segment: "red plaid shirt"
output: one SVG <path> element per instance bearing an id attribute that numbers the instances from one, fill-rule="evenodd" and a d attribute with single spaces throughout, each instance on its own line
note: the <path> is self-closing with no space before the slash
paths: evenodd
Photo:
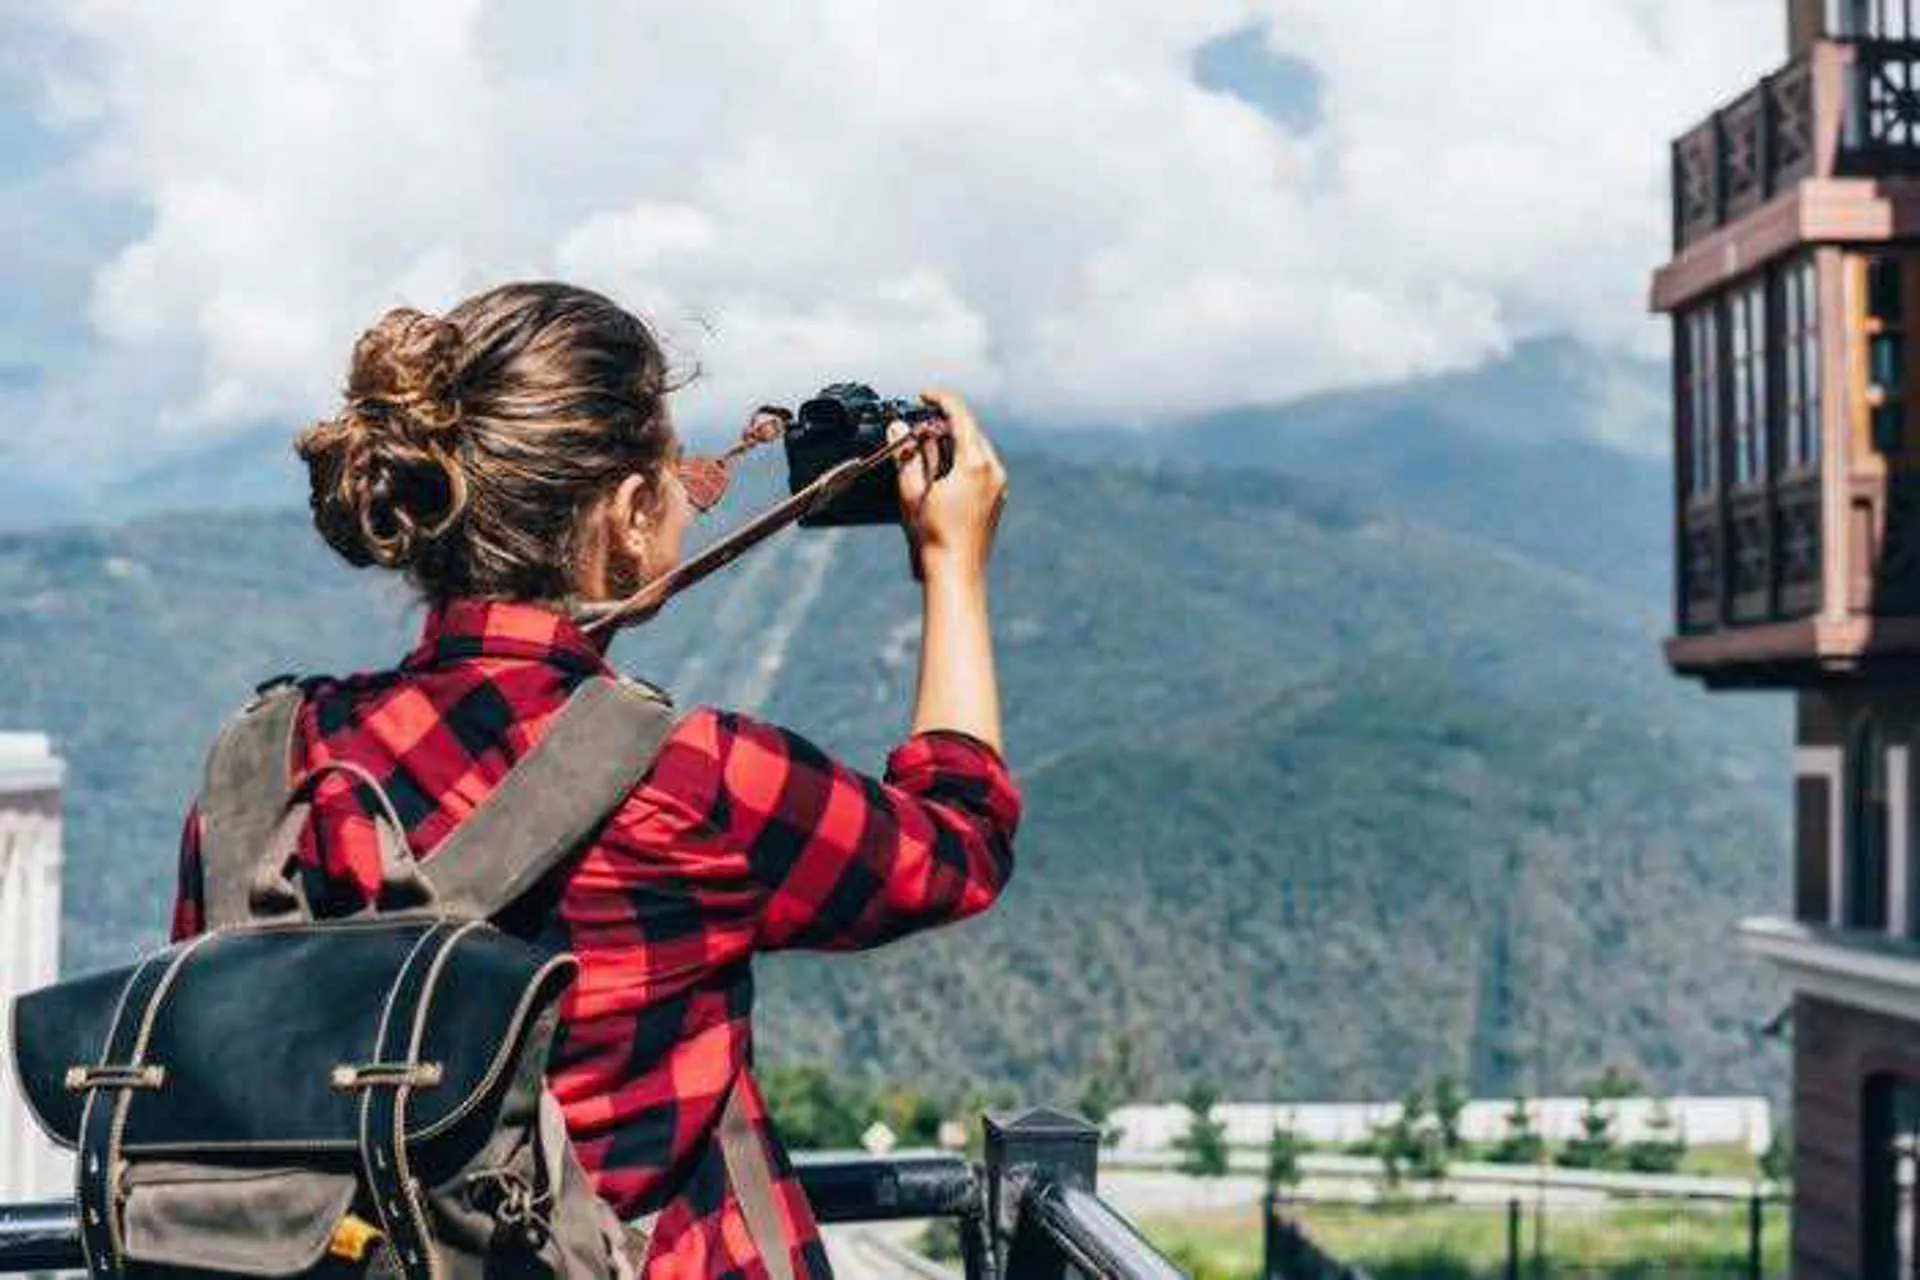
<path id="1" fill-rule="evenodd" d="M 579 956 L 580 973 L 566 1000 L 549 1076 L 580 1154 L 603 1197 L 628 1218 L 661 1209 L 648 1275 L 758 1277 L 768 1274 L 727 1185 L 714 1131 L 731 1090 L 739 1090 L 767 1151 L 796 1275 L 830 1274 L 814 1221 L 751 1075 L 752 955 L 765 949 L 860 949 L 985 910 L 1008 880 L 1021 800 L 1002 758 L 979 740 L 953 732 L 916 734 L 891 753 L 884 782 L 851 771 L 799 736 L 740 715 L 698 708 L 679 721 L 647 777 L 536 908 L 523 932 Z M 491 791 L 584 679 L 611 674 L 600 649 L 563 616 L 534 606 L 461 600 L 429 614 L 422 643 L 393 671 L 310 681 L 294 739 L 296 769 L 343 757 L 371 770 L 391 796 L 416 851 L 424 859 Z M 379 856 L 364 802 L 349 779 L 337 774 L 320 785 L 301 858 L 320 883 L 316 912 L 356 910 L 379 885 Z M 174 937 L 188 937 L 202 928 L 198 820 L 190 814 L 183 841 Z"/>

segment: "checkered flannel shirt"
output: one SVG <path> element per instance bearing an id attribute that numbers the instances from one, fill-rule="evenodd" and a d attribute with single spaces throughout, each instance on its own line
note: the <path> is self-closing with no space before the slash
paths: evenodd
<path id="1" fill-rule="evenodd" d="M 767 1152 L 795 1275 L 829 1275 L 817 1228 L 752 1076 L 752 955 L 765 949 L 861 949 L 985 910 L 1009 879 L 1021 800 L 1002 757 L 975 738 L 945 731 L 913 735 L 891 753 L 883 781 L 851 771 L 799 736 L 741 715 L 697 708 L 677 723 L 649 774 L 518 930 L 579 956 L 580 974 L 566 998 L 549 1076 L 576 1145 L 602 1196 L 628 1218 L 659 1210 L 649 1277 L 768 1275 L 726 1180 L 715 1132 L 730 1091 L 739 1090 Z M 421 644 L 393 671 L 310 681 L 294 737 L 298 769 L 341 757 L 370 769 L 390 794 L 416 851 L 424 860 L 532 746 L 581 680 L 612 674 L 599 648 L 564 616 L 530 605 L 458 600 L 430 612 Z M 361 907 L 379 886 L 379 852 L 358 784 L 337 773 L 320 785 L 300 855 L 318 913 L 345 913 Z M 172 931 L 180 939 L 202 929 L 198 820 L 188 815 Z"/>

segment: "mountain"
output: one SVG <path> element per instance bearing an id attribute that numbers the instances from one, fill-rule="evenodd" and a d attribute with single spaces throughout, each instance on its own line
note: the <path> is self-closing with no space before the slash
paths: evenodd
<path id="1" fill-rule="evenodd" d="M 980 922 L 863 957 L 774 957 L 762 966 L 762 1049 L 772 1060 L 823 1061 L 845 1072 L 1065 1100 L 1124 1033 L 1169 1089 L 1203 1075 L 1235 1092 L 1382 1097 L 1448 1068 L 1493 1088 L 1520 1078 L 1566 1089 L 1614 1062 L 1670 1088 L 1755 1088 L 1780 1076 L 1746 1031 L 1775 1011 L 1778 987 L 1728 940 L 1733 919 L 1784 903 L 1787 711 L 1773 701 L 1713 700 L 1668 676 L 1658 659 L 1659 612 L 1641 595 L 1552 566 L 1493 540 L 1384 514 L 1327 485 L 1246 469 L 1077 464 L 1026 455 L 1002 530 L 995 599 L 1011 753 L 1030 800 L 1016 880 L 1000 908 Z M 72 763 L 67 961 L 78 969 L 117 959 L 158 937 L 168 895 L 175 827 L 213 727 L 254 681 L 280 670 L 338 670 L 390 662 L 412 629 L 404 593 L 332 562 L 299 513 L 176 514 L 118 526 L 0 535 L 0 713 L 11 726 L 52 729 Z M 689 595 L 615 649 L 620 665 L 671 686 L 684 704 L 718 702 L 787 722 L 848 759 L 874 765 L 907 721 L 918 611 L 896 532 L 792 533 Z"/>
<path id="2" fill-rule="evenodd" d="M 292 450 L 293 428 L 283 424 L 249 427 L 186 450 L 165 456 L 105 486 L 96 496 L 97 509 L 129 515 L 174 511 L 277 509 L 303 505 L 307 495 L 305 471 Z"/>
<path id="3" fill-rule="evenodd" d="M 1667 608 L 1671 570 L 1671 476 L 1666 458 L 1668 377 L 1663 363 L 1606 353 L 1564 338 L 1541 338 L 1475 368 L 1373 387 L 1328 393 L 1285 404 L 1242 407 L 1148 430 L 1030 428 L 1022 425 L 1016 408 L 989 415 L 996 435 L 1013 448 L 1085 463 L 1264 471 L 1317 483 L 1358 503 L 1388 509 L 1434 526 L 1487 538 L 1546 564 L 1643 596 L 1652 608 Z M 151 464 L 100 493 L 95 509 L 120 516 L 168 510 L 292 506 L 305 501 L 304 478 L 290 450 L 291 429 L 284 424 L 256 426 Z"/>
<path id="4" fill-rule="evenodd" d="M 82 502 L 78 497 L 53 484 L 0 475 L 0 529 L 38 528 L 73 520 L 82 511 Z"/>
<path id="5" fill-rule="evenodd" d="M 1671 472 L 1666 458 L 1668 377 L 1665 364 L 1603 353 L 1568 340 L 1548 338 L 1523 343 L 1507 357 L 1467 370 L 1357 390 L 1330 393 L 1280 405 L 1243 407 L 1147 431 L 1015 432 L 1022 444 L 1081 461 L 1109 460 L 1272 471 L 1317 481 L 1431 525 L 1484 537 L 1552 566 L 1640 595 L 1666 609 L 1671 578 Z"/>

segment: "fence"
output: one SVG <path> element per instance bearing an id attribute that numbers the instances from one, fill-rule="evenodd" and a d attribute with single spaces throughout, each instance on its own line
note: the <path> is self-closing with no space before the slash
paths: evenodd
<path id="1" fill-rule="evenodd" d="M 1344 1280 L 1361 1275 L 1374 1280 L 1618 1280 L 1634 1277 L 1771 1280 L 1788 1274 L 1788 1207 L 1784 1200 L 1757 1195 L 1744 1200 L 1611 1199 L 1577 1203 L 1520 1198 L 1499 1202 L 1408 1201 L 1337 1203 L 1268 1199 L 1265 1216 L 1264 1276 L 1269 1280 Z"/>
<path id="2" fill-rule="evenodd" d="M 1098 1129 L 1072 1117 L 1039 1110 L 986 1120 L 985 1162 L 977 1166 L 953 1155 L 904 1156 L 884 1159 L 840 1155 L 796 1160 L 798 1176 L 820 1221 L 827 1224 L 931 1219 L 957 1224 L 965 1280 L 1179 1280 L 1182 1274 L 1096 1193 Z M 85 1266 L 73 1203 L 0 1205 L 0 1275 L 77 1270 Z"/>

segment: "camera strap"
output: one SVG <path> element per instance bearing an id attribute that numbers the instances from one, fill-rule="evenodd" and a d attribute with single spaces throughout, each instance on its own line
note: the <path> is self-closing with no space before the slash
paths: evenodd
<path id="1" fill-rule="evenodd" d="M 757 515 L 686 560 L 654 578 L 627 597 L 618 600 L 579 602 L 573 606 L 572 615 L 588 634 L 656 613 L 670 598 L 739 559 L 746 552 L 834 500 L 862 478 L 888 464 L 897 463 L 919 447 L 948 435 L 945 422 L 927 422 L 911 426 L 907 434 L 860 458 L 851 459 L 827 471 L 799 491 Z"/>

